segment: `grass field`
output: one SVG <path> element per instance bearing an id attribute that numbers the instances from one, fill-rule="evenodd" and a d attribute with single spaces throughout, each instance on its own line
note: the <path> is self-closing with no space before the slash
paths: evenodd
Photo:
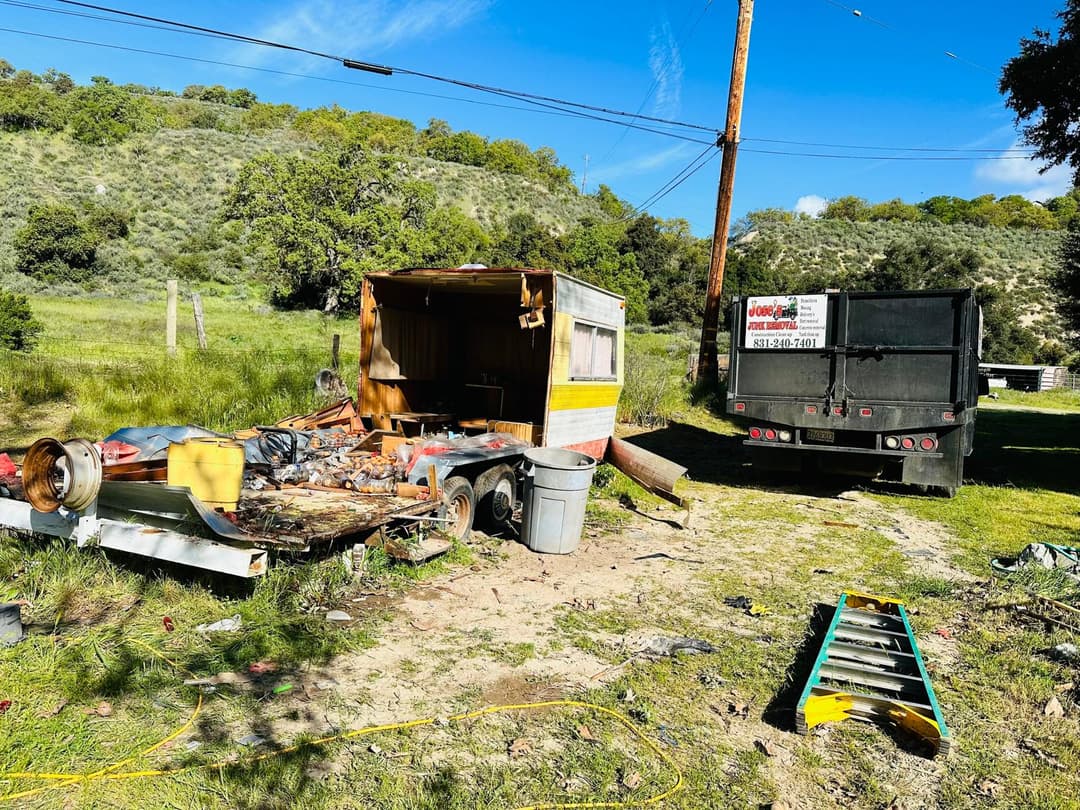
<path id="1" fill-rule="evenodd" d="M 53 541 L 0 538 L 0 600 L 25 600 L 28 640 L 0 652 L 0 750 L 0 804 L 19 807 L 380 808 L 515 808 L 539 803 L 608 802 L 635 806 L 673 786 L 677 766 L 685 787 L 656 806 L 688 810 L 774 806 L 826 808 L 1072 808 L 1080 806 L 1080 747 L 1075 666 L 1054 662 L 1044 651 L 1076 636 L 1017 614 L 1026 587 L 1080 604 L 1076 585 L 1060 577 L 991 578 L 988 562 L 1038 540 L 1076 545 L 1080 530 L 1080 414 L 998 409 L 981 410 L 965 485 L 955 499 L 924 497 L 900 488 L 849 489 L 851 482 L 759 478 L 741 456 L 737 427 L 681 383 L 686 336 L 631 335 L 633 349 L 667 362 L 667 385 L 631 403 L 651 426 L 626 429 L 629 440 L 687 466 L 689 480 L 680 491 L 694 501 L 688 530 L 671 528 L 672 509 L 606 467 L 598 476 L 581 550 L 566 557 L 533 555 L 518 543 L 481 537 L 438 562 L 414 569 L 372 557 L 364 578 L 356 582 L 336 558 L 276 562 L 265 579 L 243 586 Z M 48 325 L 40 350 L 19 365 L 0 365 L 5 414 L 0 444 L 14 451 L 40 434 L 100 436 L 120 425 L 185 420 L 231 429 L 307 408 L 314 371 L 328 363 L 330 335 L 340 333 L 346 379 L 357 360 L 353 321 L 269 313 L 246 301 L 206 300 L 211 350 L 200 354 L 185 324 L 177 359 L 163 356 L 163 300 L 134 305 L 36 298 L 35 313 Z M 855 723 L 834 724 L 803 738 L 793 733 L 793 707 L 816 648 L 815 630 L 845 588 L 904 598 L 955 744 L 947 761 L 930 760 L 907 740 Z M 633 656 L 636 643 L 655 634 L 708 640 L 719 653 L 654 660 Z M 454 714 L 488 706 L 566 699 L 582 701 L 624 714 L 648 742 L 599 709 L 564 704 L 448 722 Z M 314 744 L 344 731 L 414 719 L 437 721 Z M 201 633 L 196 626 L 236 615 L 242 622 L 234 633 Z M 722 603 L 741 594 L 768 611 L 754 616 Z M 343 609 L 354 618 L 340 627 L 324 620 L 327 609 Z M 78 781 L 37 779 L 27 772 L 98 776 Z M 220 682 L 209 690 L 183 681 L 216 676 Z M 1045 712 L 1052 698 L 1061 702 L 1064 717 Z"/>

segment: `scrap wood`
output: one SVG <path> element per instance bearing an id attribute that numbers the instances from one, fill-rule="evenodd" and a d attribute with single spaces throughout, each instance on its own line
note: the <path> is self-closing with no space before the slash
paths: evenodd
<path id="1" fill-rule="evenodd" d="M 359 418 L 352 399 L 347 398 L 325 408 L 306 415 L 296 415 L 287 417 L 277 422 L 275 426 L 299 430 L 307 430 L 324 429 L 332 427 L 345 427 L 348 433 L 357 433 L 362 431 L 356 429 L 359 423 Z"/>

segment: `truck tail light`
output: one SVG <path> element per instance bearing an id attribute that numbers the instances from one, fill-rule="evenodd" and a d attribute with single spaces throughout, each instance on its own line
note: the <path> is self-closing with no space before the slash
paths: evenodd
<path id="1" fill-rule="evenodd" d="M 777 438 L 777 432 L 773 429 L 767 428 L 764 432 L 765 439 L 769 441 L 775 441 Z"/>
<path id="2" fill-rule="evenodd" d="M 832 415 L 843 416 L 844 411 L 842 406 L 834 406 L 832 409 Z"/>
<path id="3" fill-rule="evenodd" d="M 937 449 L 938 444 L 936 439 L 927 435 L 920 440 L 919 445 L 920 450 L 925 451 L 932 451 Z"/>
<path id="4" fill-rule="evenodd" d="M 905 450 L 914 450 L 916 443 L 914 438 L 910 436 L 903 436 L 900 441 L 901 448 Z"/>
<path id="5" fill-rule="evenodd" d="M 886 448 L 892 450 L 898 449 L 900 446 L 900 438 L 896 436 L 885 436 L 883 443 Z"/>
<path id="6" fill-rule="evenodd" d="M 805 413 L 812 415 L 817 414 L 818 410 L 817 405 L 807 405 L 805 408 Z"/>
<path id="7" fill-rule="evenodd" d="M 749 437 L 753 440 L 759 440 L 762 436 L 762 432 L 761 428 L 757 427 L 751 427 L 749 430 Z"/>
<path id="8" fill-rule="evenodd" d="M 950 411 L 945 411 L 942 415 L 943 420 L 946 421 L 951 422 L 955 420 L 955 416 L 954 412 Z"/>
<path id="9" fill-rule="evenodd" d="M 736 402 L 734 408 L 736 412 L 744 412 L 746 408 L 746 404 L 743 402 Z"/>
<path id="10" fill-rule="evenodd" d="M 867 407 L 859 408 L 859 415 L 862 417 L 868 417 L 872 416 L 873 412 L 871 408 Z"/>

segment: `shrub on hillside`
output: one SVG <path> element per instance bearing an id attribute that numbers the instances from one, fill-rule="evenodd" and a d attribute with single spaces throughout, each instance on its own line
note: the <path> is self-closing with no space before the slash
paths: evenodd
<path id="1" fill-rule="evenodd" d="M 16 270 L 38 279 L 50 282 L 81 282 L 89 278 L 100 246 L 106 241 L 127 236 L 129 219 L 125 213 L 116 209 L 86 205 L 81 210 L 66 204 L 55 203 L 35 205 L 30 208 L 26 224 L 14 233 L 13 244 L 16 255 Z"/>
<path id="2" fill-rule="evenodd" d="M 35 345 L 37 337 L 43 327 L 34 319 L 26 297 L 2 290 L 0 290 L 0 346 L 13 351 L 28 351 Z"/>

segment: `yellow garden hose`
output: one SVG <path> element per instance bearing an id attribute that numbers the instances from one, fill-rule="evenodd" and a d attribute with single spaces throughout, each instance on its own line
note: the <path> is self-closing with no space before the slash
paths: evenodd
<path id="1" fill-rule="evenodd" d="M 0 773 L 0 780 L 24 779 L 47 780 L 54 784 L 0 796 L 0 802 L 8 802 L 76 784 L 102 780 L 123 780 L 169 776 L 201 770 L 222 770 L 235 765 L 246 765 L 309 747 L 319 746 L 378 733 L 434 725 L 442 720 L 432 717 L 366 727 L 308 741 L 254 756 L 241 761 L 220 761 L 171 769 L 158 769 L 118 772 L 121 768 L 158 750 L 174 740 L 191 728 L 203 705 L 203 697 L 200 693 L 192 714 L 184 724 L 159 742 L 125 759 L 96 771 L 84 774 L 24 772 Z M 520 806 L 513 810 L 570 810 L 574 808 L 624 808 L 654 805 L 680 791 L 684 785 L 682 772 L 674 760 L 621 713 L 595 704 L 575 700 L 561 699 L 541 702 L 492 706 L 444 718 L 448 722 L 459 722 L 499 713 L 560 707 L 590 709 L 615 719 L 665 763 L 675 777 L 671 787 L 648 798 L 629 801 L 554 803 L 543 803 Z M 154 655 L 190 677 L 195 677 L 178 664 L 142 642 L 134 641 Z"/>

